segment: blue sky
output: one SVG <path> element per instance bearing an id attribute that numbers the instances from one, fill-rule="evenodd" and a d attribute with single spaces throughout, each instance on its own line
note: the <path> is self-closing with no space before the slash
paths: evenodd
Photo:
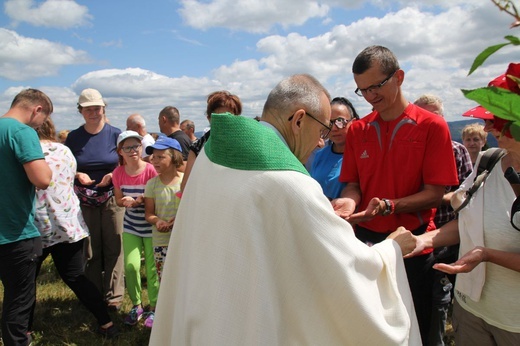
<path id="1" fill-rule="evenodd" d="M 99 89 L 108 103 L 107 115 L 113 125 L 124 129 L 127 115 L 138 112 L 145 117 L 149 131 L 158 131 L 157 115 L 164 106 L 173 105 L 180 109 L 182 119 L 193 119 L 198 132 L 208 125 L 204 115 L 206 96 L 212 91 L 225 89 L 237 94 L 244 103 L 243 115 L 253 117 L 260 114 L 267 94 L 280 79 L 295 73 L 309 73 L 317 77 L 328 89 L 332 96 L 344 96 L 352 100 L 360 114 L 368 113 L 369 105 L 353 93 L 355 86 L 350 70 L 353 59 L 366 45 L 379 44 L 389 47 L 397 56 L 406 74 L 403 89 L 410 102 L 425 92 L 436 94 L 444 100 L 447 121 L 463 120 L 459 115 L 476 104 L 463 98 L 460 90 L 485 86 L 487 82 L 505 71 L 508 62 L 518 58 L 513 48 L 504 48 L 471 76 L 467 78 L 467 72 L 475 56 L 486 47 L 503 41 L 505 34 L 519 35 L 517 31 L 508 28 L 513 19 L 496 9 L 490 0 L 370 1 L 342 0 L 203 0 L 161 1 L 119 0 L 97 1 L 47 0 L 8 0 L 3 2 L 0 20 L 0 107 L 6 111 L 15 95 L 23 88 L 32 87 L 45 91 L 55 103 L 54 121 L 58 129 L 73 129 L 82 124 L 82 118 L 75 109 L 80 90 L 89 87 Z"/>

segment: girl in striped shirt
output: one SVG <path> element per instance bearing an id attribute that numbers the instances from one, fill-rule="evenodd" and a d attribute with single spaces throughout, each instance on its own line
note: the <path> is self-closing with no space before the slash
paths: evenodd
<path id="1" fill-rule="evenodd" d="M 144 192 L 147 181 L 158 175 L 153 165 L 142 160 L 142 147 L 141 143 L 142 137 L 135 131 L 124 131 L 119 136 L 117 142 L 117 150 L 119 157 L 120 165 L 114 170 L 112 179 L 114 187 L 114 194 L 118 205 L 125 207 L 123 242 L 125 274 L 125 280 L 128 293 L 132 302 L 133 307 L 125 319 L 125 324 L 133 326 L 144 316 L 146 315 L 145 326 L 152 328 L 153 320 L 153 312 L 157 303 L 158 291 L 158 280 L 154 257 L 152 241 L 152 227 L 145 219 Z M 140 272 L 142 251 L 144 253 L 150 309 L 149 314 L 144 314 L 141 298 L 141 279 Z"/>

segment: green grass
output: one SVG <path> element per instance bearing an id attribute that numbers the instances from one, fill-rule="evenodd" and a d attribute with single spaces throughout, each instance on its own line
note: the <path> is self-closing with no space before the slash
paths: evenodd
<path id="1" fill-rule="evenodd" d="M 123 321 L 127 312 L 131 309 L 132 303 L 126 294 L 121 311 L 111 313 L 112 319 L 122 333 L 116 339 L 105 339 L 96 333 L 96 322 L 88 310 L 81 305 L 73 293 L 62 281 L 55 269 L 50 256 L 43 264 L 40 274 L 37 280 L 37 304 L 34 319 L 34 345 L 65 345 L 70 346 L 75 345 L 79 346 L 86 345 L 124 345 L 133 346 L 148 345 L 150 330 L 144 327 L 141 320 L 137 326 L 132 327 L 124 326 Z M 448 317 L 447 334 L 444 339 L 447 346 L 454 346 L 453 331 L 451 327 L 451 309 Z M 148 301 L 146 286 L 143 290 L 143 303 Z M 0 283 L 0 305 L 3 298 L 3 288 Z"/>
<path id="2" fill-rule="evenodd" d="M 137 326 L 129 327 L 122 324 L 126 314 L 131 308 L 132 304 L 127 294 L 125 297 L 121 311 L 110 313 L 113 320 L 120 330 L 120 335 L 113 339 L 106 339 L 96 333 L 97 322 L 90 313 L 77 299 L 73 293 L 62 281 L 54 267 L 52 261 L 49 256 L 43 264 L 40 274 L 37 280 L 37 302 L 34 319 L 33 332 L 34 345 L 80 345 L 129 345 L 133 346 L 148 345 L 150 330 L 143 326 L 143 318 Z M 148 301 L 146 287 L 143 288 L 143 305 Z M 3 300 L 3 287 L 0 283 L 0 305 Z"/>

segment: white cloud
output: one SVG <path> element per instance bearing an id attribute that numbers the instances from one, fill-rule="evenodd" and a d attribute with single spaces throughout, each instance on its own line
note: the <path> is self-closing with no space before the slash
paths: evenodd
<path id="1" fill-rule="evenodd" d="M 474 105 L 460 93 L 460 88 L 473 88 L 486 85 L 489 80 L 504 72 L 508 62 L 518 60 L 517 48 L 505 48 L 493 57 L 471 77 L 466 76 L 473 58 L 486 47 L 503 41 L 502 37 L 510 33 L 509 26 L 510 18 L 499 11 L 489 2 L 479 2 L 471 7 L 459 5 L 465 1 L 456 1 L 444 10 L 421 9 L 417 6 L 402 8 L 381 17 L 366 17 L 350 24 L 337 25 L 312 36 L 294 32 L 283 35 L 265 36 L 257 41 L 256 48 L 261 58 L 237 60 L 215 68 L 208 76 L 197 78 L 188 76 L 172 77 L 139 68 L 106 69 L 87 73 L 77 79 L 70 88 L 48 89 L 56 107 L 54 118 L 59 128 L 76 128 L 82 121 L 75 108 L 77 97 L 83 88 L 92 87 L 100 90 L 109 104 L 107 115 L 115 126 L 124 127 L 126 116 L 137 111 L 144 116 L 151 131 L 157 131 L 157 115 L 164 106 L 173 105 L 180 109 L 182 117 L 194 120 L 199 130 L 208 125 L 204 115 L 206 95 L 215 90 L 226 89 L 240 96 L 244 104 L 244 115 L 252 117 L 260 114 L 267 94 L 276 83 L 284 77 L 296 73 L 311 73 L 323 82 L 333 96 L 345 96 L 352 100 L 361 115 L 369 112 L 369 105 L 353 93 L 355 86 L 351 71 L 353 59 L 366 46 L 374 44 L 385 45 L 394 51 L 406 73 L 403 91 L 410 102 L 423 93 L 434 93 L 444 100 L 448 120 L 462 120 L 460 114 Z M 45 55 L 37 55 L 39 59 L 34 59 L 36 52 L 13 43 L 11 49 L 5 52 L 6 38 L 16 42 L 16 33 L 0 29 L 0 62 L 7 61 L 10 66 L 0 64 L 0 76 L 24 74 L 26 70 L 14 64 L 21 61 L 28 65 L 34 62 L 36 68 L 43 63 L 45 72 L 51 69 L 45 63 Z M 209 3 L 190 2 L 194 6 L 219 5 L 224 17 L 216 16 L 211 7 L 198 7 L 198 21 L 207 23 L 210 19 L 215 23 L 254 23 L 251 9 L 241 10 L 244 0 L 232 6 L 220 0 Z M 246 27 L 250 32 L 252 27 L 269 28 L 282 19 L 269 12 L 273 1 L 269 0 L 259 11 L 264 22 Z M 60 50 L 50 46 L 42 51 L 53 53 Z M 308 8 L 309 2 L 302 2 L 302 8 Z M 86 53 L 74 51 L 81 58 Z M 24 75 L 34 77 L 34 71 Z M 297 3 L 290 1 L 288 7 Z M 436 4 L 445 5 L 439 0 Z M 23 42 L 27 38 L 18 38 Z"/>
<path id="2" fill-rule="evenodd" d="M 94 88 L 100 91 L 108 105 L 107 110 L 107 115 L 111 122 L 117 126 L 124 127 L 126 119 L 132 113 L 140 113 L 145 118 L 149 131 L 158 131 L 157 116 L 162 108 L 170 105 L 179 108 L 182 118 L 190 118 L 196 122 L 197 127 L 201 129 L 208 125 L 204 113 L 206 102 L 206 96 L 214 90 L 228 90 L 241 96 L 241 84 L 232 82 L 224 82 L 218 79 L 182 77 L 172 78 L 139 68 L 128 68 L 126 69 L 108 69 L 95 71 L 85 74 L 75 81 L 72 87 L 76 96 L 72 98 L 75 103 L 82 89 L 89 88 Z M 60 127 L 71 126 L 60 122 Z M 71 97 L 67 102 L 71 104 Z"/>
<path id="3" fill-rule="evenodd" d="M 4 11 L 13 21 L 13 25 L 23 22 L 36 26 L 59 28 L 64 29 L 83 26 L 89 24 L 92 17 L 89 13 L 87 7 L 79 4 L 72 0 L 48 0 L 43 2 L 38 5 L 32 0 L 7 0 L 4 4 Z"/>
<path id="4" fill-rule="evenodd" d="M 86 52 L 73 49 L 72 47 L 42 39 L 37 39 L 20 36 L 16 32 L 6 29 L 0 28 L 0 77 L 12 80 L 20 81 L 32 78 L 55 75 L 64 65 L 83 64 L 89 62 L 89 58 Z"/>
<path id="5" fill-rule="evenodd" d="M 308 20 L 312 18 L 321 18 L 325 17 L 329 10 L 329 6 L 322 2 L 307 0 L 286 0 L 282 1 L 274 0 L 215 0 L 210 2 L 197 0 L 181 0 L 182 8 L 178 11 L 187 24 L 195 28 L 204 30 L 215 27 L 222 27 L 238 31 L 245 31 L 255 33 L 264 33 L 269 31 L 275 24 L 279 24 L 286 28 L 292 26 L 298 26 L 303 24 Z"/>

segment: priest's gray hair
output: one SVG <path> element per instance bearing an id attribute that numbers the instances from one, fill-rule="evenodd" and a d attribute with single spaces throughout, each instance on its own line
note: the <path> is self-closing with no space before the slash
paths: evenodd
<path id="1" fill-rule="evenodd" d="M 281 114 L 289 116 L 297 110 L 302 108 L 312 114 L 320 114 L 322 109 L 321 99 L 323 92 L 327 97 L 330 103 L 330 95 L 324 86 L 314 77 L 308 74 L 298 74 L 286 78 L 279 82 L 269 94 L 263 109 L 263 114 L 271 113 L 272 114 Z"/>

